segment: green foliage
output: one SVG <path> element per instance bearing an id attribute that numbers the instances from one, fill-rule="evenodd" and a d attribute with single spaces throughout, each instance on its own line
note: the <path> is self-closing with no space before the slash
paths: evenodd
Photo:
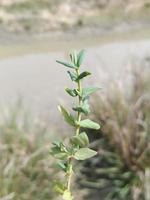
<path id="1" fill-rule="evenodd" d="M 78 81 L 82 79 L 87 76 L 91 75 L 91 73 L 86 71 L 82 72 L 76 79 L 76 81 Z"/>
<path id="2" fill-rule="evenodd" d="M 65 90 L 70 96 L 75 97 L 78 95 L 77 91 L 74 89 L 72 89 L 74 90 L 67 88 Z"/>
<path id="3" fill-rule="evenodd" d="M 64 118 L 67 123 L 73 126 L 75 126 L 75 121 L 73 117 L 64 107 L 60 105 L 59 107 L 58 105 L 58 108 L 62 114 Z"/>
<path id="4" fill-rule="evenodd" d="M 75 135 L 70 138 L 69 137 L 67 142 L 58 142 L 53 143 L 53 147 L 52 147 L 50 152 L 53 156 L 59 160 L 57 164 L 56 164 L 59 169 L 65 173 L 65 179 L 63 184 L 58 182 L 54 189 L 62 195 L 63 200 L 73 200 L 73 196 L 71 190 L 71 178 L 73 174 L 73 160 L 85 160 L 94 156 L 98 153 L 88 147 L 89 143 L 89 138 L 85 132 L 80 132 L 81 127 L 85 128 L 94 129 L 98 130 L 101 127 L 97 123 L 90 120 L 91 119 L 86 119 L 82 120 L 82 114 L 87 115 L 90 111 L 89 100 L 89 96 L 100 88 L 96 87 L 82 88 L 81 81 L 92 73 L 85 71 L 80 74 L 80 67 L 83 62 L 85 50 L 81 50 L 78 54 L 76 51 L 70 54 L 70 63 L 63 62 L 57 60 L 58 63 L 66 67 L 70 68 L 75 71 L 68 71 L 71 80 L 76 83 L 77 87 L 76 89 L 65 88 L 65 91 L 72 97 L 78 97 L 78 104 L 72 108 L 76 115 L 74 116 L 69 113 L 62 105 L 58 107 L 63 116 L 65 121 L 70 125 L 75 127 L 76 131 Z"/>
<path id="5" fill-rule="evenodd" d="M 73 198 L 71 192 L 69 190 L 65 190 L 63 194 L 63 200 L 73 200 Z"/>
<path id="6" fill-rule="evenodd" d="M 84 88 L 82 92 L 82 97 L 85 98 L 90 96 L 88 95 L 90 95 L 100 89 L 101 88 L 95 87 L 90 87 L 88 88 Z"/>
<path id="7" fill-rule="evenodd" d="M 77 146 L 82 147 L 88 146 L 89 144 L 89 139 L 86 133 L 85 132 L 81 133 L 79 135 L 75 136 L 73 136 L 70 140 L 70 141 L 73 145 L 77 147 Z"/>
<path id="8" fill-rule="evenodd" d="M 82 148 L 80 149 L 76 152 L 74 156 L 76 160 L 85 160 L 94 156 L 98 153 L 97 152 L 91 149 L 87 148 Z"/>
<path id="9" fill-rule="evenodd" d="M 85 50 L 81 50 L 78 54 L 77 57 L 77 61 L 76 66 L 79 68 L 81 65 L 83 61 L 85 53 Z"/>
<path id="10" fill-rule="evenodd" d="M 72 64 L 64 62 L 57 60 L 56 62 L 65 66 L 66 67 L 76 69 L 78 68 Z"/>
<path id="11" fill-rule="evenodd" d="M 100 125 L 99 124 L 94 122 L 89 119 L 86 119 L 81 121 L 77 124 L 84 128 L 95 129 L 96 130 L 100 129 Z"/>

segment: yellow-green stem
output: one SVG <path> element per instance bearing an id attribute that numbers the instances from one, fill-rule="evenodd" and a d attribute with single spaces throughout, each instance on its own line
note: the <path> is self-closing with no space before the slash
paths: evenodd
<path id="1" fill-rule="evenodd" d="M 72 163 L 72 159 L 70 157 L 69 159 L 69 167 L 70 165 L 69 170 L 67 176 L 67 180 L 68 178 L 67 183 L 67 190 L 70 191 L 71 189 L 71 180 L 73 173 L 72 167 L 73 167 Z"/>
<path id="2" fill-rule="evenodd" d="M 73 173 L 72 167 L 73 169 L 72 159 L 70 158 L 68 162 L 69 162 L 70 168 L 70 169 L 67 175 L 67 190 L 70 191 L 71 191 L 71 180 Z M 80 79 L 77 83 L 77 88 L 80 94 L 81 92 L 82 94 L 82 88 Z M 82 113 L 79 111 L 78 110 L 77 118 L 77 122 L 80 122 L 82 117 Z M 82 99 L 79 95 L 78 100 L 79 106 L 82 106 Z M 80 131 L 80 126 L 77 126 L 76 131 L 76 135 L 79 135 Z M 79 69 L 76 70 L 77 76 L 79 76 L 80 72 L 79 73 Z"/>
<path id="3" fill-rule="evenodd" d="M 80 79 L 77 83 L 77 88 L 80 93 L 82 93 L 82 89 L 81 82 Z M 77 122 L 80 122 L 82 117 L 82 113 L 79 111 L 78 110 L 77 118 Z M 80 126 L 77 126 L 76 133 L 76 135 L 79 135 L 80 131 Z M 79 95 L 78 99 L 79 97 L 79 106 L 82 106 L 82 99 Z M 79 73 L 79 69 L 76 70 L 77 76 L 79 76 L 80 72 Z"/>

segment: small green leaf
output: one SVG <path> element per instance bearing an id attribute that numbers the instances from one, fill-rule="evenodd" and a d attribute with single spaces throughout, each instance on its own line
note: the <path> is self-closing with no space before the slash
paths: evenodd
<path id="1" fill-rule="evenodd" d="M 78 95 L 75 89 L 71 90 L 73 89 L 65 88 L 65 90 L 70 96 L 75 97 Z"/>
<path id="2" fill-rule="evenodd" d="M 97 153 L 97 152 L 91 149 L 87 148 L 82 148 L 80 149 L 75 153 L 74 158 L 77 160 L 84 160 L 92 157 L 96 155 Z"/>
<path id="3" fill-rule="evenodd" d="M 57 60 L 56 61 L 56 62 L 65 66 L 69 68 L 77 69 L 77 67 L 69 63 L 64 62 Z"/>
<path id="4" fill-rule="evenodd" d="M 73 200 L 73 197 L 70 191 L 69 190 L 65 190 L 63 194 L 63 200 Z"/>
<path id="5" fill-rule="evenodd" d="M 73 72 L 68 71 L 68 73 L 72 81 L 76 81 L 77 77 L 77 74 Z"/>
<path id="6" fill-rule="evenodd" d="M 74 107 L 73 110 L 76 111 L 84 113 L 86 115 L 90 113 L 90 107 L 88 101 L 88 100 L 89 99 L 85 98 L 82 106 Z"/>
<path id="7" fill-rule="evenodd" d="M 82 72 L 77 78 L 76 81 L 78 81 L 89 75 L 92 75 L 90 74 L 92 73 L 86 71 Z"/>
<path id="8" fill-rule="evenodd" d="M 77 64 L 77 52 L 75 51 L 70 54 L 70 59 L 73 64 L 74 62 L 75 67 Z"/>
<path id="9" fill-rule="evenodd" d="M 73 126 L 75 126 L 75 121 L 73 117 L 64 107 L 60 105 L 59 107 L 58 105 L 58 108 L 62 114 L 66 122 Z"/>
<path id="10" fill-rule="evenodd" d="M 83 120 L 79 122 L 77 122 L 77 125 L 79 125 L 84 128 L 95 129 L 96 130 L 100 129 L 100 125 L 98 123 L 94 122 L 93 121 L 89 119 L 84 119 L 86 120 Z"/>
<path id="11" fill-rule="evenodd" d="M 82 50 L 78 53 L 77 58 L 77 67 L 79 68 L 83 61 L 85 53 L 85 50 Z"/>
<path id="12" fill-rule="evenodd" d="M 91 94 L 95 92 L 101 88 L 97 87 L 87 87 L 89 88 L 84 88 L 82 92 L 83 98 L 87 97 Z"/>
<path id="13" fill-rule="evenodd" d="M 57 168 L 64 171 L 65 173 L 67 168 L 67 167 L 65 163 L 63 162 L 59 162 L 56 164 L 56 168 Z"/>
<path id="14" fill-rule="evenodd" d="M 63 160 L 67 158 L 68 158 L 69 155 L 67 153 L 63 152 L 61 153 L 55 154 L 54 157 L 58 159 Z"/>
<path id="15" fill-rule="evenodd" d="M 87 146 L 89 143 L 89 139 L 86 133 L 84 132 L 82 133 L 78 134 L 80 135 L 74 136 L 70 139 L 70 141 L 71 143 L 76 146 L 83 147 Z"/>
<path id="16" fill-rule="evenodd" d="M 66 186 L 62 183 L 57 181 L 57 182 L 54 183 L 54 191 L 55 191 L 60 194 L 63 194 L 66 189 Z"/>
<path id="17" fill-rule="evenodd" d="M 89 107 L 85 106 L 87 105 L 82 105 L 84 106 L 74 107 L 73 110 L 75 111 L 84 113 L 86 116 L 90 111 Z"/>

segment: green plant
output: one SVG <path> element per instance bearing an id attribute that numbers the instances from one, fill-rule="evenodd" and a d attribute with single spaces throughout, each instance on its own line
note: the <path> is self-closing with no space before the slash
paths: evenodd
<path id="1" fill-rule="evenodd" d="M 78 53 L 74 52 L 70 54 L 70 58 L 71 62 L 69 63 L 58 61 L 57 62 L 62 65 L 66 67 L 71 69 L 73 71 L 68 71 L 71 80 L 77 84 L 77 88 L 73 89 L 67 88 L 64 90 L 72 97 L 78 97 L 78 105 L 72 108 L 77 114 L 76 116 L 71 115 L 61 104 L 59 107 L 59 109 L 64 118 L 67 123 L 75 128 L 75 135 L 68 139 L 67 143 L 61 142 L 57 142 L 53 143 L 53 147 L 52 147 L 50 152 L 54 157 L 58 159 L 57 167 L 64 172 L 65 176 L 64 181 L 58 181 L 55 185 L 55 190 L 61 194 L 64 200 L 73 200 L 73 195 L 71 189 L 71 179 L 74 171 L 73 160 L 84 160 L 94 156 L 98 153 L 88 147 L 89 143 L 89 139 L 86 133 L 80 131 L 80 128 L 96 129 L 97 131 L 100 127 L 99 124 L 89 119 L 82 120 L 82 114 L 87 115 L 90 113 L 89 98 L 90 95 L 100 89 L 98 87 L 94 87 L 82 88 L 82 80 L 86 77 L 92 74 L 84 70 L 81 74 L 80 72 L 80 68 L 83 61 L 84 55 L 84 50 L 82 50 Z"/>

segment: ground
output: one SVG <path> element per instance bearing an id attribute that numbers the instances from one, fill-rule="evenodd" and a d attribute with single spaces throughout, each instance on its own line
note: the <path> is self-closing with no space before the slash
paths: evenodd
<path id="1" fill-rule="evenodd" d="M 5 30 L 9 32 L 26 32 L 26 31 L 35 33 L 48 32 L 60 30 L 67 30 L 73 28 L 92 25 L 108 25 L 124 21 L 131 20 L 145 20 L 149 19 L 150 15 L 150 0 L 117 0 L 81 0 L 83 1 L 75 0 L 62 0 L 14 0 L 0 0 L 0 28 Z"/>

